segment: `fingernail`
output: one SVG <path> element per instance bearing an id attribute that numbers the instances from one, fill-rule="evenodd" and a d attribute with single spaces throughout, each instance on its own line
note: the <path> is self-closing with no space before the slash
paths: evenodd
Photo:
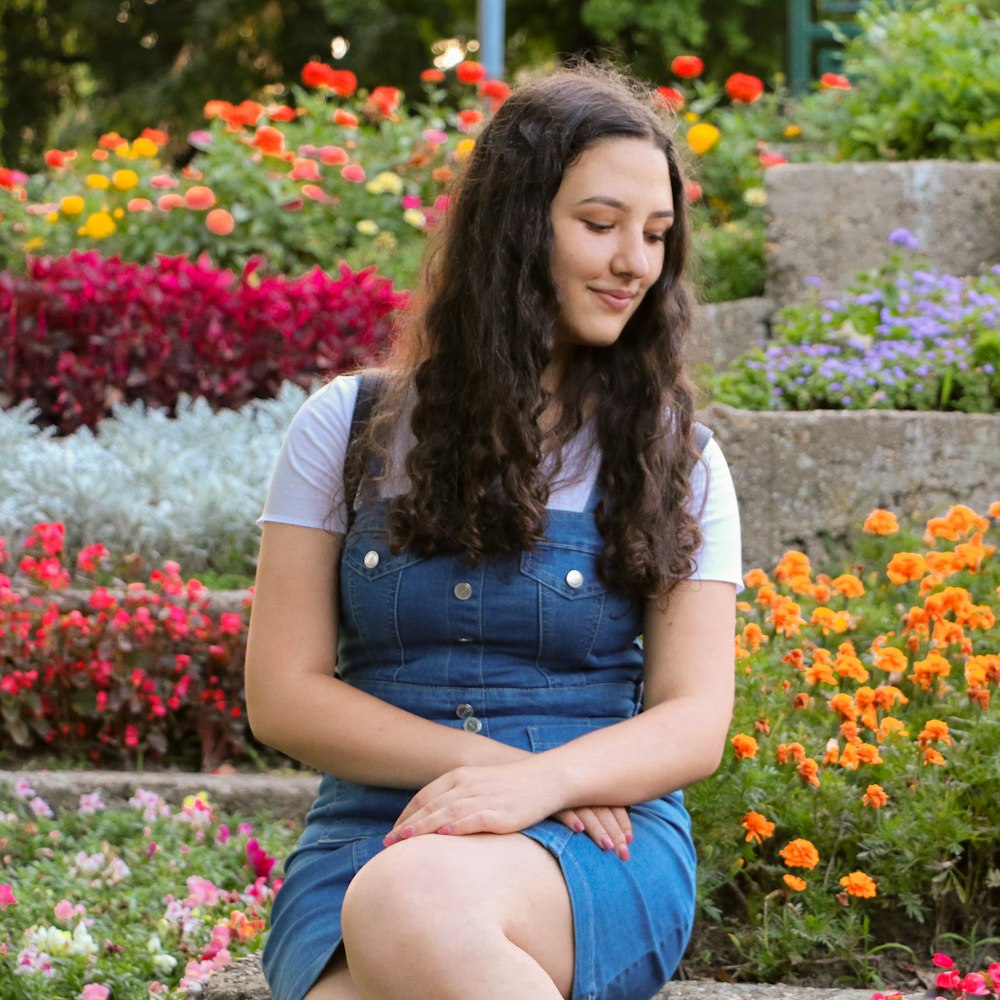
<path id="1" fill-rule="evenodd" d="M 440 828 L 436 832 L 440 835 L 449 835 L 453 832 L 449 826 L 445 826 Z"/>
<path id="2" fill-rule="evenodd" d="M 626 835 L 626 843 L 631 844 L 635 838 L 633 834 L 630 830 Z"/>
<path id="3" fill-rule="evenodd" d="M 625 845 L 621 845 L 617 850 L 617 854 L 622 861 L 628 861 L 630 858 L 630 853 L 628 847 Z"/>
<path id="4" fill-rule="evenodd" d="M 384 837 L 382 843 L 384 847 L 390 846 L 396 842 L 398 838 L 391 832 Z"/>
<path id="5" fill-rule="evenodd" d="M 415 833 L 415 828 L 411 826 L 407 826 L 402 829 L 399 835 L 401 839 L 406 839 L 412 837 Z"/>
<path id="6" fill-rule="evenodd" d="M 576 820 L 573 825 L 573 830 L 578 833 L 584 832 L 585 828 L 584 824 L 580 820 Z"/>
<path id="7" fill-rule="evenodd" d="M 609 836 L 605 835 L 601 840 L 601 846 L 605 849 L 609 850 L 614 848 L 613 842 Z"/>

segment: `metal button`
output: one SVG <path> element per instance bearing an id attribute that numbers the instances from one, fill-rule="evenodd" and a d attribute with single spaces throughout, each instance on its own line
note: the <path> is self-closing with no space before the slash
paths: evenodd
<path id="1" fill-rule="evenodd" d="M 472 595 L 472 587 L 470 583 L 464 581 L 455 585 L 453 592 L 457 599 L 463 601 L 468 600 Z"/>
<path id="2" fill-rule="evenodd" d="M 574 589 L 578 589 L 584 584 L 584 575 L 578 570 L 574 569 L 567 572 L 565 579 L 568 586 Z"/>
<path id="3" fill-rule="evenodd" d="M 461 719 L 468 719 L 474 715 L 474 709 L 472 705 L 465 703 L 457 705 L 456 712 L 457 717 Z"/>
<path id="4" fill-rule="evenodd" d="M 466 718 L 463 724 L 464 729 L 472 733 L 477 733 L 481 731 L 482 727 L 482 722 L 478 719 L 474 717 Z"/>
<path id="5" fill-rule="evenodd" d="M 472 638 L 468 637 L 461 637 L 456 641 L 461 644 L 467 644 L 476 641 Z"/>
<path id="6" fill-rule="evenodd" d="M 374 550 L 370 550 L 364 555 L 363 562 L 366 568 L 373 569 L 378 566 L 380 559 L 378 552 Z"/>

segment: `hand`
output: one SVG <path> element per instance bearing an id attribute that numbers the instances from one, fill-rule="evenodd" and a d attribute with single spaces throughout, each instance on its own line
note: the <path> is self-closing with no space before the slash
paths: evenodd
<path id="1" fill-rule="evenodd" d="M 558 798 L 533 763 L 538 758 L 530 757 L 510 764 L 460 767 L 447 772 L 424 787 L 411 799 L 384 840 L 387 847 L 399 840 L 430 833 L 461 835 L 476 833 L 504 834 L 518 832 L 552 814 Z"/>
<path id="2" fill-rule="evenodd" d="M 602 849 L 614 851 L 622 861 L 628 861 L 630 856 L 629 845 L 634 841 L 629 811 L 624 807 L 584 807 L 562 810 L 552 817 L 578 833 L 584 832 Z"/>

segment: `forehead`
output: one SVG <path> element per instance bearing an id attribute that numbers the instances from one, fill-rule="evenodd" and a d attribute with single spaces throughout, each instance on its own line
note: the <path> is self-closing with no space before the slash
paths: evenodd
<path id="1" fill-rule="evenodd" d="M 600 196 L 609 197 L 624 201 L 630 205 L 652 205 L 656 208 L 672 208 L 672 200 L 669 165 L 665 153 L 651 141 L 643 138 L 619 137 L 606 139 L 588 148 L 565 170 L 555 200 L 564 203 L 569 200 Z"/>

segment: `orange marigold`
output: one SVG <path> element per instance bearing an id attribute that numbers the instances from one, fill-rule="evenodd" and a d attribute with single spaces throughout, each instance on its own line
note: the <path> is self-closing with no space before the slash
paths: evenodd
<path id="1" fill-rule="evenodd" d="M 869 784 L 862 799 L 863 805 L 876 809 L 884 807 L 889 802 L 889 797 L 880 784 Z"/>
<path id="2" fill-rule="evenodd" d="M 840 715 L 845 719 L 853 720 L 857 718 L 858 710 L 853 698 L 845 692 L 839 692 L 830 699 L 829 704 L 830 709 Z"/>
<path id="3" fill-rule="evenodd" d="M 799 604 L 789 599 L 781 599 L 780 603 L 772 607 L 768 618 L 774 626 L 775 630 L 788 637 L 798 634 L 800 628 L 805 622 L 800 613 L 801 608 Z"/>
<path id="4" fill-rule="evenodd" d="M 899 532 L 899 525 L 895 514 L 885 509 L 879 508 L 868 514 L 862 528 L 863 532 L 880 535 L 889 535 Z"/>
<path id="5" fill-rule="evenodd" d="M 790 550 L 785 552 L 775 567 L 774 573 L 776 578 L 781 581 L 786 581 L 795 577 L 809 577 L 811 573 L 811 565 L 808 556 L 803 552 L 796 550 Z"/>
<path id="6" fill-rule="evenodd" d="M 928 567 L 925 557 L 919 553 L 902 552 L 894 554 L 887 567 L 886 574 L 891 583 L 897 586 L 920 579 L 927 573 Z"/>
<path id="7" fill-rule="evenodd" d="M 747 830 L 745 838 L 747 842 L 756 841 L 759 845 L 763 840 L 772 836 L 776 825 L 769 821 L 760 813 L 753 811 L 747 811 L 740 824 Z"/>
<path id="8" fill-rule="evenodd" d="M 947 744 L 951 744 L 952 740 L 947 722 L 936 719 L 929 719 L 918 737 L 917 744 L 923 747 L 933 742 L 943 742 Z"/>
<path id="9" fill-rule="evenodd" d="M 791 889 L 795 891 L 802 891 L 806 889 L 808 883 L 803 879 L 790 873 L 783 874 L 783 882 Z"/>
<path id="10" fill-rule="evenodd" d="M 798 742 L 794 742 L 789 744 L 780 743 L 776 750 L 776 759 L 779 764 L 786 764 L 790 759 L 795 761 L 800 762 L 806 759 L 806 755 L 805 750 L 802 744 Z"/>
<path id="11" fill-rule="evenodd" d="M 939 537 L 954 541 L 973 530 L 986 531 L 989 527 L 989 519 L 976 514 L 968 505 L 957 504 L 951 507 L 943 517 L 931 518 L 927 523 L 926 529 L 928 538 L 932 540 Z"/>
<path id="12" fill-rule="evenodd" d="M 749 588 L 758 588 L 770 582 L 767 574 L 762 569 L 754 568 L 746 573 L 743 578 L 745 586 Z"/>
<path id="13" fill-rule="evenodd" d="M 877 893 L 877 885 L 871 877 L 860 871 L 855 871 L 840 879 L 839 882 L 849 895 L 861 898 L 874 898 Z"/>
<path id="14" fill-rule="evenodd" d="M 913 682 L 923 690 L 927 691 L 931 689 L 935 677 L 942 678 L 949 676 L 951 669 L 951 663 L 937 651 L 932 648 L 926 658 L 915 662 L 913 666 L 912 677 Z"/>
<path id="15" fill-rule="evenodd" d="M 821 782 L 818 776 L 819 765 L 815 759 L 808 757 L 800 763 L 799 763 L 796 770 L 801 780 L 805 783 L 818 788 Z"/>
<path id="16" fill-rule="evenodd" d="M 908 665 L 908 661 L 904 652 L 896 647 L 886 646 L 881 646 L 874 652 L 874 667 L 889 672 L 896 672 L 901 673 L 905 671 Z"/>
<path id="17" fill-rule="evenodd" d="M 738 760 L 751 759 L 755 757 L 758 751 L 758 744 L 755 738 L 746 734 L 740 733 L 731 738 L 730 742 L 733 748 L 735 755 Z"/>
<path id="18" fill-rule="evenodd" d="M 994 501 L 988 509 L 988 515 L 992 518 L 1000 518 L 1000 501 Z"/>
<path id="19" fill-rule="evenodd" d="M 943 766 L 945 763 L 945 759 L 941 753 L 932 747 L 928 746 L 924 750 L 923 760 L 922 761 L 923 765 L 928 765 Z"/>
<path id="20" fill-rule="evenodd" d="M 834 592 L 848 598 L 853 598 L 865 595 L 865 588 L 863 582 L 854 574 L 845 573 L 834 578 L 831 583 Z"/>
<path id="21" fill-rule="evenodd" d="M 790 842 L 778 852 L 788 867 L 811 869 L 815 868 L 819 862 L 819 854 L 812 842 L 803 838 L 796 838 Z"/>

